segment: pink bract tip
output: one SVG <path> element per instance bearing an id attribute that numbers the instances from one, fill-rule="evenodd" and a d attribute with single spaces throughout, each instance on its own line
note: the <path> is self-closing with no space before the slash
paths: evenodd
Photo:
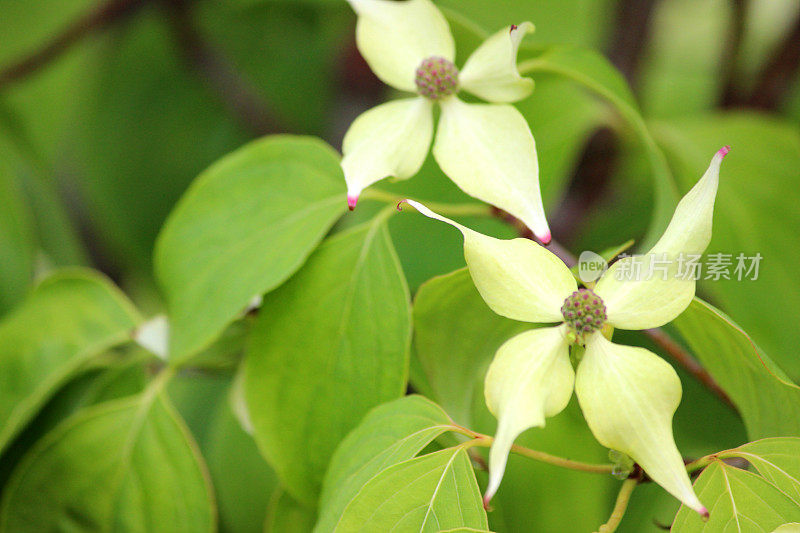
<path id="1" fill-rule="evenodd" d="M 353 211 L 355 208 L 358 200 L 358 196 L 356 195 L 348 195 L 347 198 L 348 207 L 350 211 Z"/>
<path id="2" fill-rule="evenodd" d="M 704 507 L 702 507 L 699 511 L 703 519 L 703 521 L 707 521 L 709 519 L 710 515 L 709 511 Z"/>
<path id="3" fill-rule="evenodd" d="M 723 157 L 724 157 L 729 153 L 730 149 L 731 149 L 729 145 L 726 145 L 719 149 L 717 153 Z"/>
<path id="4" fill-rule="evenodd" d="M 540 236 L 537 235 L 543 244 L 546 245 L 550 243 L 552 238 L 551 233 L 549 231 L 544 234 Z"/>
<path id="5" fill-rule="evenodd" d="M 492 496 L 488 494 L 485 494 L 483 498 L 483 506 L 485 511 L 490 511 L 491 509 L 490 503 Z"/>

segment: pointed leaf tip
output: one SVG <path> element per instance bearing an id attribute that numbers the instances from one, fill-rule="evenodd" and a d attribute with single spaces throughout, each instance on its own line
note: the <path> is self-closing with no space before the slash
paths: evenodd
<path id="1" fill-rule="evenodd" d="M 551 233 L 552 232 L 549 231 L 537 236 L 544 245 L 549 245 L 552 239 Z"/>
<path id="2" fill-rule="evenodd" d="M 351 212 L 355 209 L 358 199 L 358 195 L 352 195 L 348 194 L 347 199 L 348 208 Z"/>
<path id="3" fill-rule="evenodd" d="M 724 157 L 730 152 L 731 148 L 729 145 L 725 145 L 719 150 L 718 150 L 717 154 L 724 158 Z"/>
<path id="4" fill-rule="evenodd" d="M 490 502 L 494 494 L 495 493 L 491 493 L 491 494 L 487 492 L 484 496 L 482 502 L 483 500 L 483 507 L 486 512 L 491 511 L 492 509 Z"/>

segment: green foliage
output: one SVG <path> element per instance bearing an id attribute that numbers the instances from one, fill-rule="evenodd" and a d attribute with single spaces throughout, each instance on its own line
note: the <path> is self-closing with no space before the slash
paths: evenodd
<path id="1" fill-rule="evenodd" d="M 800 387 L 790 381 L 785 375 L 738 325 L 718 310 L 699 299 L 695 299 L 688 309 L 680 316 L 673 323 L 703 365 L 730 396 L 742 416 L 750 438 L 754 439 L 768 437 L 800 435 Z"/>
<path id="2" fill-rule="evenodd" d="M 759 253 L 763 256 L 757 280 L 740 281 L 735 278 L 705 283 L 703 289 L 746 329 L 767 352 L 793 377 L 800 377 L 800 360 L 795 355 L 796 339 L 792 332 L 796 324 L 796 309 L 800 302 L 800 289 L 794 281 L 796 266 L 800 261 L 800 250 L 797 246 L 797 229 L 800 225 L 800 191 L 797 187 L 798 169 L 800 165 L 800 132 L 797 127 L 775 119 L 752 113 L 710 114 L 696 118 L 671 121 L 657 127 L 658 136 L 668 152 L 683 191 L 688 190 L 707 163 L 708 155 L 723 144 L 731 144 L 732 150 L 726 160 L 715 211 L 714 233 L 707 253 L 722 252 L 731 254 L 734 267 L 739 252 L 749 256 Z"/>
<path id="3" fill-rule="evenodd" d="M 408 396 L 382 405 L 372 410 L 339 446 L 328 468 L 320 501 L 320 517 L 315 529 L 316 533 L 333 531 L 346 507 L 357 495 L 363 486 L 377 474 L 396 464 L 411 459 L 441 434 L 454 428 L 447 414 L 438 406 L 421 396 Z"/>
<path id="4" fill-rule="evenodd" d="M 434 397 L 454 420 L 469 427 L 474 425 L 474 409 L 480 409 L 483 414 L 483 379 L 490 360 L 501 344 L 514 335 L 531 328 L 530 324 L 521 323 L 498 316 L 489 309 L 480 297 L 466 269 L 460 270 L 435 278 L 423 285 L 416 294 L 414 304 L 415 342 L 415 352 Z"/>
<path id="5" fill-rule="evenodd" d="M 21 306 L 7 316 L 0 326 L 0 420 L 2 424 L 0 432 L 0 451 L 4 448 L 15 435 L 43 405 L 48 398 L 90 359 L 111 347 L 125 342 L 139 319 L 136 312 L 126 298 L 101 275 L 84 270 L 66 270 L 55 274 L 43 281 Z"/>
<path id="6" fill-rule="evenodd" d="M 695 487 L 698 495 L 707 505 L 710 512 L 710 520 L 704 523 L 697 514 L 683 507 L 676 517 L 672 530 L 678 533 L 701 531 L 771 531 L 779 526 L 800 520 L 800 438 L 782 438 L 756 441 L 737 448 L 719 453 L 696 481 Z M 754 473 L 728 465 L 724 460 L 729 458 L 741 458 L 746 460 L 755 468 Z"/>
<path id="7" fill-rule="evenodd" d="M 182 423 L 155 387 L 140 396 L 99 405 L 77 415 L 61 425 L 33 448 L 15 472 L 3 497 L 0 522 L 0 531 L 39 531 L 60 529 L 142 531 L 214 531 L 214 509 L 212 496 L 196 446 Z"/>
<path id="8" fill-rule="evenodd" d="M 594 531 L 609 518 L 620 483 L 607 473 L 608 451 L 595 440 L 574 400 L 545 426 L 519 435 L 501 486 L 487 514 L 481 502 L 487 458 L 497 421 L 484 404 L 485 371 L 501 343 L 532 326 L 500 317 L 487 308 L 464 266 L 462 236 L 409 211 L 393 216 L 393 204 L 406 197 L 434 204 L 472 229 L 501 238 L 518 237 L 524 229 L 460 191 L 430 157 L 410 180 L 387 180 L 365 191 L 355 213 L 347 213 L 338 146 L 354 117 L 390 96 L 357 54 L 352 7 L 342 0 L 130 1 L 0 0 L 0 376 L 0 531 L 174 531 L 273 532 L 426 531 L 461 532 Z M 758 281 L 699 281 L 699 298 L 663 332 L 682 343 L 733 402 L 731 407 L 642 333 L 616 331 L 613 340 L 659 352 L 679 371 L 684 395 L 673 426 L 676 443 L 697 476 L 694 489 L 712 514 L 708 523 L 685 507 L 674 518 L 673 531 L 794 531 L 800 518 L 800 363 L 796 355 L 800 213 L 797 180 L 800 163 L 800 86 L 778 77 L 762 83 L 800 13 L 793 0 L 737 2 L 678 0 L 656 3 L 645 28 L 627 17 L 641 12 L 607 0 L 435 0 L 452 28 L 461 68 L 467 56 L 500 27 L 531 20 L 537 30 L 520 44 L 519 68 L 536 82 L 533 95 L 515 104 L 536 138 L 542 196 L 556 240 L 574 253 L 637 238 L 636 249 L 646 249 L 666 225 L 679 195 L 694 184 L 721 145 L 733 145 L 722 170 L 709 252 L 763 254 Z M 655 483 L 641 483 L 617 532 L 657 532 L 674 517 L 680 503 Z M 169 357 L 164 361 L 131 342 L 142 315 L 168 315 Z M 598 466 L 603 474 L 555 467 L 537 452 Z M 602 127 L 615 137 L 598 152 L 595 135 Z M 730 109 L 750 106 L 755 97 L 764 112 Z M 609 259 L 632 244 L 608 250 Z M 760 85 L 768 94 L 747 94 Z"/>
<path id="9" fill-rule="evenodd" d="M 361 531 L 409 531 L 434 532 L 460 527 L 468 527 L 486 531 L 488 526 L 476 480 L 466 450 L 461 447 L 454 447 L 399 463 L 383 471 L 368 482 L 346 508 L 334 530 L 338 532 Z"/>
<path id="10" fill-rule="evenodd" d="M 374 221 L 331 237 L 312 256 L 302 270 L 280 289 L 266 296 L 251 338 L 245 368 L 245 395 L 257 442 L 280 478 L 287 492 L 305 504 L 313 506 L 318 497 L 326 467 L 336 445 L 370 408 L 402 395 L 406 384 L 411 325 L 408 292 L 383 217 L 378 216 Z"/>
<path id="11" fill-rule="evenodd" d="M 0 246 L 4 251 L 5 256 L 0 268 L 0 315 L 6 312 L 22 299 L 32 281 L 35 255 L 34 239 L 29 211 L 21 191 L 19 185 L 6 169 L 0 167 L 0 198 L 3 198 L 3 208 L 0 212 Z"/>
<path id="12" fill-rule="evenodd" d="M 313 139 L 278 136 L 257 141 L 240 149 L 219 161 L 200 176 L 173 212 L 160 235 L 156 251 L 156 272 L 167 298 L 171 324 L 170 357 L 176 360 L 184 359 L 208 345 L 247 305 L 252 298 L 278 286 L 297 270 L 345 208 L 341 172 L 336 154 L 322 142 Z"/>

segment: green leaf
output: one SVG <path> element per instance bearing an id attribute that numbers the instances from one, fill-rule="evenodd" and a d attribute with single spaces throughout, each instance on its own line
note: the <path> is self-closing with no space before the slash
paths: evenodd
<path id="1" fill-rule="evenodd" d="M 749 443 L 719 455 L 719 457 L 739 457 L 747 460 L 758 472 L 764 478 L 783 492 L 800 507 L 800 438 L 787 438 L 769 438 Z"/>
<path id="2" fill-rule="evenodd" d="M 392 466 L 370 480 L 347 507 L 336 527 L 335 532 L 368 531 L 407 531 L 434 532 L 461 527 L 468 527 L 484 530 L 488 529 L 487 517 L 482 505 L 481 497 L 467 452 L 459 446 L 412 459 Z"/>
<path id="3" fill-rule="evenodd" d="M 23 195 L 18 184 L 3 164 L 0 168 L 0 197 L 4 203 L 0 211 L 0 247 L 3 251 L 3 259 L 0 263 L 0 316 L 17 304 L 29 290 L 33 279 L 35 244 L 31 218 Z"/>
<path id="4" fill-rule="evenodd" d="M 695 483 L 695 491 L 709 509 L 710 517 L 709 522 L 703 522 L 698 514 L 682 506 L 675 520 L 672 531 L 683 533 L 699 531 L 771 531 L 781 525 L 800 520 L 800 438 L 777 438 L 761 440 L 715 454 L 713 462 L 704 470 Z M 753 466 L 756 472 L 751 472 L 735 468 L 721 460 L 735 457 L 744 458 Z"/>
<path id="5" fill-rule="evenodd" d="M 264 533 L 312 533 L 316 517 L 314 511 L 300 504 L 282 489 L 278 489 L 273 496 L 270 505 L 265 524 L 263 529 Z"/>
<path id="6" fill-rule="evenodd" d="M 783 493 L 755 474 L 730 466 L 718 460 L 706 469 L 695 483 L 695 490 L 698 496 L 707 506 L 710 513 L 709 522 L 703 522 L 699 514 L 683 506 L 679 512 L 671 529 L 676 533 L 685 533 L 699 531 L 735 531 L 739 532 L 768 531 L 788 522 L 800 520 L 800 509 Z"/>
<path id="7" fill-rule="evenodd" d="M 111 347 L 127 341 L 132 330 L 140 319 L 137 312 L 123 294 L 104 277 L 90 271 L 71 269 L 59 272 L 41 283 L 20 307 L 5 317 L 0 326 L 0 449 L 1 451 L 48 399 L 88 360 Z"/>
<path id="8" fill-rule="evenodd" d="M 59 426 L 38 443 L 16 470 L 3 495 L 0 531 L 48 531 L 52 530 L 186 532 L 211 531 L 215 529 L 212 493 L 196 448 L 182 421 L 154 387 L 141 396 L 105 403 L 82 411 Z"/>
<path id="9" fill-rule="evenodd" d="M 514 335 L 531 328 L 530 324 L 518 322 L 497 315 L 488 308 L 472 282 L 468 270 L 464 268 L 432 279 L 421 286 L 414 299 L 415 351 L 434 394 L 434 398 L 454 420 L 468 427 L 473 426 L 473 408 L 483 404 L 482 386 L 486 370 L 496 351 L 502 343 Z"/>
<path id="10" fill-rule="evenodd" d="M 510 23 L 519 23 L 527 20 L 534 21 L 537 30 L 525 39 L 523 45 L 529 43 L 546 44 L 557 42 L 593 46 L 600 46 L 604 43 L 611 19 L 606 15 L 611 5 L 607 0 L 582 0 L 575 2 L 542 2 L 538 0 L 495 0 L 490 3 L 480 0 L 437 0 L 437 4 L 451 20 L 452 25 L 453 15 L 457 15 L 458 21 L 476 27 L 484 38 Z M 460 63 L 466 60 L 468 50 L 458 47 L 457 52 Z"/>
<path id="11" fill-rule="evenodd" d="M 796 270 L 800 260 L 800 249 L 797 245 L 797 229 L 800 225 L 800 211 L 796 207 L 800 199 L 797 179 L 800 166 L 800 133 L 795 125 L 757 114 L 741 112 L 709 115 L 657 124 L 654 128 L 661 143 L 666 149 L 682 190 L 688 190 L 701 175 L 715 151 L 728 143 L 732 148 L 723 164 L 715 210 L 713 237 L 707 252 L 732 254 L 731 280 L 701 282 L 700 288 L 712 295 L 715 301 L 742 325 L 771 356 L 795 379 L 800 378 L 800 359 L 796 355 L 796 311 L 800 303 L 800 287 L 796 282 Z M 739 253 L 749 256 L 759 253 L 763 256 L 757 280 L 737 280 L 734 271 Z"/>
<path id="12" fill-rule="evenodd" d="M 402 395 L 406 384 L 410 335 L 410 315 L 408 291 L 383 218 L 379 216 L 374 221 L 339 234 L 329 239 L 313 254 L 304 268 L 285 285 L 265 298 L 253 331 L 245 365 L 245 396 L 259 446 L 278 474 L 286 490 L 301 503 L 313 506 L 319 494 L 324 473 L 337 444 L 354 428 L 370 408 Z"/>
<path id="13" fill-rule="evenodd" d="M 649 27 L 648 43 L 637 73 L 637 90 L 644 113 L 649 117 L 689 116 L 717 107 L 726 81 L 725 76 L 721 75 L 721 66 L 727 60 L 726 39 L 734 16 L 732 6 L 691 0 L 675 0 L 656 4 Z M 748 10 L 745 35 L 753 29 L 752 18 L 756 13 L 771 10 L 756 8 Z M 737 69 L 737 80 L 752 80 Z M 775 33 L 774 27 L 770 26 L 770 34 Z"/>
<path id="14" fill-rule="evenodd" d="M 692 352 L 717 382 L 729 395 L 742 416 L 749 436 L 753 439 L 767 437 L 800 435 L 800 388 L 789 380 L 783 373 L 739 326 L 723 313 L 702 300 L 695 298 L 691 305 L 672 324 L 686 341 Z"/>
<path id="15" fill-rule="evenodd" d="M 655 142 L 643 118 L 630 89 L 622 76 L 605 57 L 593 50 L 570 46 L 555 46 L 546 49 L 542 54 L 519 64 L 521 72 L 530 74 L 545 73 L 560 75 L 581 85 L 609 102 L 626 122 L 641 141 L 646 153 L 652 170 L 654 182 L 655 200 L 650 228 L 642 246 L 645 250 L 655 242 L 668 224 L 678 200 L 678 195 L 673 176 L 662 151 Z"/>
<path id="16" fill-rule="evenodd" d="M 338 155 L 323 142 L 310 137 L 272 136 L 254 142 L 226 156 L 200 175 L 171 214 L 158 239 L 155 257 L 157 275 L 167 297 L 171 328 L 170 357 L 179 360 L 191 355 L 209 344 L 246 306 L 253 297 L 274 289 L 295 272 L 345 209 L 344 183 Z"/>
<path id="17" fill-rule="evenodd" d="M 325 478 L 319 506 L 320 516 L 315 533 L 332 532 L 343 511 L 366 483 L 377 474 L 389 467 L 414 457 L 437 437 L 453 427 L 452 422 L 444 411 L 434 403 L 420 396 L 407 396 L 382 405 L 372 410 L 357 427 L 342 441 L 332 459 Z"/>
<path id="18" fill-rule="evenodd" d="M 219 529 L 228 533 L 255 533 L 263 531 L 264 523 L 271 495 L 277 487 L 277 477 L 260 454 L 252 437 L 244 431 L 232 412 L 230 399 L 232 380 L 229 376 L 209 375 L 180 374 L 170 382 L 168 393 L 197 441 L 210 473 L 218 506 Z"/>

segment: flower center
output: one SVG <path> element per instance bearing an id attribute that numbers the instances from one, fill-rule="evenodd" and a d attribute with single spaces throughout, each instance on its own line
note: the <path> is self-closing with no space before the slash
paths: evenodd
<path id="1" fill-rule="evenodd" d="M 565 322 L 578 339 L 582 339 L 601 328 L 607 319 L 606 308 L 601 298 L 589 289 L 582 288 L 576 291 L 565 300 L 561 310 Z"/>
<path id="2" fill-rule="evenodd" d="M 415 81 L 419 94 L 433 100 L 439 100 L 457 92 L 458 86 L 458 70 L 452 62 L 442 57 L 433 56 L 423 60 L 417 69 Z"/>

